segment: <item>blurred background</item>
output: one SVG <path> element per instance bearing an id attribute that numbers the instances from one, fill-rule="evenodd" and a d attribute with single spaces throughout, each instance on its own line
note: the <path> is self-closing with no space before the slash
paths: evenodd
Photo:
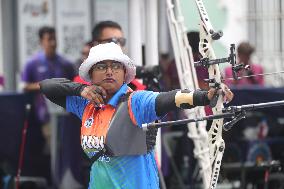
<path id="1" fill-rule="evenodd" d="M 77 64 L 82 62 L 85 44 L 93 40 L 92 31 L 97 23 L 108 20 L 116 22 L 120 25 L 126 40 L 125 51 L 139 67 L 136 78 L 146 89 L 157 91 L 166 91 L 179 88 L 181 77 L 178 73 L 169 28 L 169 23 L 174 23 L 167 15 L 173 4 L 173 12 L 178 12 L 177 6 L 181 10 L 179 19 L 184 23 L 184 32 L 192 48 L 194 58 L 196 62 L 201 58 L 198 50 L 200 18 L 195 0 L 183 0 L 177 1 L 163 0 L 0 0 L 0 184 L 1 188 L 86 188 L 88 183 L 90 163 L 80 147 L 80 120 L 46 101 L 49 114 L 49 127 L 45 126 L 38 118 L 39 111 L 36 91 L 27 89 L 26 75 L 28 62 L 39 52 L 44 49 L 38 33 L 43 26 L 55 27 L 56 52 L 73 65 L 76 76 Z M 217 58 L 229 57 L 231 43 L 236 45 L 237 62 L 251 65 L 251 70 L 242 72 L 240 76 L 249 76 L 257 74 L 274 73 L 266 76 L 250 77 L 246 79 L 227 83 L 235 94 L 235 99 L 228 105 L 237 105 L 284 100 L 284 55 L 284 0 L 203 0 L 214 29 L 224 31 L 220 40 L 214 41 L 213 48 Z M 230 131 L 222 133 L 226 144 L 217 188 L 284 188 L 284 175 L 282 168 L 284 161 L 284 108 L 280 106 L 246 113 L 246 119 L 239 122 Z M 158 145 L 158 150 L 162 181 L 161 188 L 202 188 L 202 181 L 193 151 L 194 147 L 192 140 L 187 135 L 186 127 L 171 127 L 162 129 Z M 197 71 L 199 85 L 204 90 L 209 86 L 202 80 L 208 77 L 208 73 L 202 69 Z M 182 111 L 170 112 L 164 120 L 172 120 L 185 118 Z M 224 78 L 230 78 L 230 64 L 221 64 L 220 68 Z"/>

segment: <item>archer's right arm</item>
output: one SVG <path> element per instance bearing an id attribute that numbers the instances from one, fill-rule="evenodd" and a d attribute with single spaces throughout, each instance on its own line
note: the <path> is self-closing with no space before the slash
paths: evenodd
<path id="1" fill-rule="evenodd" d="M 83 90 L 87 85 L 73 82 L 67 79 L 63 78 L 54 78 L 52 79 L 48 79 L 44 80 L 39 83 L 40 87 L 40 91 L 51 101 L 56 104 L 64 108 L 66 108 L 66 97 L 69 96 L 81 96 L 81 93 Z"/>
<path id="2" fill-rule="evenodd" d="M 82 97 L 87 100 L 94 104 L 95 106 L 99 106 L 100 104 L 104 104 L 103 96 L 106 96 L 106 91 L 102 87 L 95 85 L 89 85 L 73 82 L 67 79 L 63 78 L 54 78 L 52 79 L 47 79 L 40 82 L 40 89 L 43 94 L 51 101 L 60 106 L 66 109 L 66 97 L 69 96 L 77 96 Z"/>

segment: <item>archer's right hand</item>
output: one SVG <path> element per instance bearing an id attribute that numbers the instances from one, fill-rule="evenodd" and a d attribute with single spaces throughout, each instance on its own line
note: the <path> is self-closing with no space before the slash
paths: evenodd
<path id="1" fill-rule="evenodd" d="M 82 97 L 87 99 L 91 102 L 97 107 L 104 104 L 104 99 L 106 99 L 107 94 L 104 88 L 101 87 L 96 85 L 89 85 L 91 86 L 87 86 L 82 90 L 81 95 Z"/>

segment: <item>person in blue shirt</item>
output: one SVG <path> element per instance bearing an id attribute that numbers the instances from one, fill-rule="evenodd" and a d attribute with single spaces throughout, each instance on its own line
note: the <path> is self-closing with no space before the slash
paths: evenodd
<path id="1" fill-rule="evenodd" d="M 50 100 L 76 115 L 82 120 L 81 133 L 81 145 L 84 151 L 89 157 L 93 163 L 91 168 L 90 177 L 89 188 L 94 189 L 100 188 L 109 189 L 117 188 L 138 189 L 154 189 L 159 188 L 159 182 L 157 166 L 154 157 L 153 149 L 155 144 L 156 132 L 154 128 L 144 132 L 141 127 L 143 123 L 149 123 L 159 119 L 168 112 L 177 108 L 191 108 L 195 106 L 203 106 L 209 104 L 215 93 L 222 93 L 227 101 L 231 101 L 233 97 L 233 93 L 226 87 L 222 90 L 211 89 L 207 91 L 176 90 L 167 92 L 139 91 L 133 91 L 126 85 L 135 78 L 136 67 L 128 56 L 124 54 L 119 45 L 112 43 L 106 43 L 97 45 L 91 48 L 88 58 L 82 64 L 79 69 L 79 75 L 86 81 L 91 83 L 91 85 L 86 85 L 72 82 L 64 78 L 57 78 L 45 80 L 40 83 L 40 89 Z"/>

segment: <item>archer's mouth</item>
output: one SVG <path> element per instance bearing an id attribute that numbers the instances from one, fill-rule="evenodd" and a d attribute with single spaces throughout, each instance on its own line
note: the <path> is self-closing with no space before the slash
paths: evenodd
<path id="1" fill-rule="evenodd" d="M 116 81 L 115 79 L 111 78 L 107 78 L 103 80 L 103 82 L 110 83 L 112 83 Z"/>

